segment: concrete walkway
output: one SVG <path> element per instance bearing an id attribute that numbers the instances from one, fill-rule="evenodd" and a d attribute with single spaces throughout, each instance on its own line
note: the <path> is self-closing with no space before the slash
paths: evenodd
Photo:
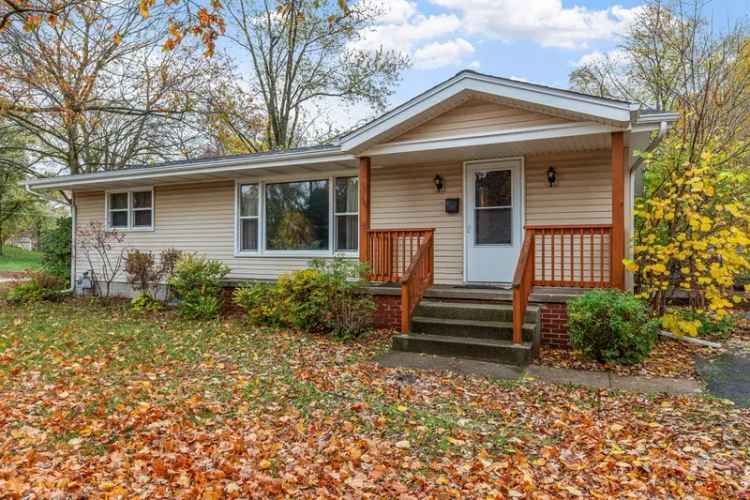
<path id="1" fill-rule="evenodd" d="M 598 389 L 621 390 L 655 394 L 659 393 L 678 394 L 699 394 L 703 392 L 702 384 L 697 380 L 654 377 L 621 376 L 607 372 L 599 372 L 533 365 L 522 367 L 470 360 L 443 357 L 413 353 L 390 351 L 375 359 L 381 366 L 395 368 L 405 368 L 446 371 L 470 375 L 476 375 L 505 380 L 540 380 L 553 383 L 578 385 Z"/>

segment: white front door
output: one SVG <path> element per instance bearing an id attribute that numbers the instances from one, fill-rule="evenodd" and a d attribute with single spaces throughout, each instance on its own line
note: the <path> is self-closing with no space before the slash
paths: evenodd
<path id="1" fill-rule="evenodd" d="M 515 266 L 522 244 L 522 161 L 518 159 L 489 161 L 471 162 L 466 164 L 466 185 L 465 236 L 466 281 L 484 283 L 511 283 Z"/>

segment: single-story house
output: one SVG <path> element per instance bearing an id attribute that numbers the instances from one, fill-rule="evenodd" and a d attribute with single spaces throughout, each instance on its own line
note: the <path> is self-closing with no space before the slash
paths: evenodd
<path id="1" fill-rule="evenodd" d="M 64 190 L 72 193 L 74 219 L 77 230 L 96 220 L 126 234 L 123 245 L 156 252 L 166 247 L 199 253 L 229 265 L 232 284 L 248 280 L 273 280 L 283 273 L 307 266 L 311 258 L 342 255 L 368 262 L 379 325 L 399 328 L 403 334 L 393 339 L 396 348 L 523 362 L 529 359 L 539 340 L 565 343 L 565 301 L 582 290 L 594 287 L 627 287 L 629 282 L 622 262 L 629 250 L 637 152 L 653 147 L 677 114 L 642 110 L 632 103 L 467 71 L 461 72 L 330 144 L 282 151 L 180 161 L 123 170 L 28 181 L 32 190 Z M 79 279 L 89 266 L 74 243 L 73 276 Z M 129 292 L 122 274 L 120 291 Z"/>

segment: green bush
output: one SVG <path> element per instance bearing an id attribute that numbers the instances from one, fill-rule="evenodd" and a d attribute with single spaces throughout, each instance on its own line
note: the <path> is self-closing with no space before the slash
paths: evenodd
<path id="1" fill-rule="evenodd" d="M 583 353 L 587 357 L 603 362 L 623 364 L 633 364 L 642 361 L 650 352 L 657 338 L 658 321 L 650 318 L 647 306 L 630 293 L 614 290 L 592 290 L 568 303 L 568 327 L 572 346 Z"/>
<path id="2" fill-rule="evenodd" d="M 261 324 L 274 326 L 282 324 L 282 310 L 278 300 L 277 288 L 273 285 L 269 283 L 253 283 L 235 289 L 233 296 L 233 302 L 245 310 L 251 322 Z"/>
<path id="3" fill-rule="evenodd" d="M 237 289 L 234 294 L 234 302 L 246 310 L 251 321 L 262 324 L 273 325 L 282 325 L 309 332 L 324 332 L 343 337 L 358 336 L 371 327 L 375 306 L 370 296 L 356 293 L 355 288 L 360 285 L 361 265 L 353 261 L 340 258 L 325 260 L 314 260 L 311 267 L 281 276 L 275 285 L 263 284 L 253 284 Z"/>
<path id="4" fill-rule="evenodd" d="M 40 244 L 42 254 L 42 265 L 45 271 L 52 274 L 60 277 L 66 280 L 70 280 L 71 252 L 71 236 L 72 234 L 70 217 L 62 217 L 57 219 L 55 227 L 45 233 L 42 237 Z"/>
<path id="5" fill-rule="evenodd" d="M 173 274 L 169 279 L 169 283 L 179 300 L 178 310 L 183 317 L 194 319 L 206 319 L 215 318 L 221 311 L 223 303 L 223 292 L 222 281 L 229 272 L 229 268 L 225 265 L 218 261 L 204 258 L 191 254 L 187 254 L 180 257 L 177 262 Z"/>
<path id="6" fill-rule="evenodd" d="M 65 287 L 65 281 L 58 276 L 45 272 L 36 272 L 30 274 L 30 281 L 19 283 L 8 291 L 6 295 L 6 300 L 15 303 L 23 303 L 36 302 L 44 300 L 57 300 L 60 298 L 59 291 Z"/>
<path id="7" fill-rule="evenodd" d="M 135 312 L 143 313 L 159 311 L 162 307 L 162 303 L 151 295 L 149 292 L 142 292 L 131 300 L 131 309 Z"/>

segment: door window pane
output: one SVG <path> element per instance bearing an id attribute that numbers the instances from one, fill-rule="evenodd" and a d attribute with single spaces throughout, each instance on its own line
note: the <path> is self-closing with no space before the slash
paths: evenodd
<path id="1" fill-rule="evenodd" d="M 330 215 L 329 192 L 329 182 L 325 180 L 307 181 L 270 184 L 266 186 L 265 210 L 266 214 L 266 248 L 270 250 L 329 250 L 329 219 Z"/>
<path id="2" fill-rule="evenodd" d="M 476 172 L 475 193 L 475 199 L 476 207 L 506 207 L 511 206 L 512 202 L 512 182 L 511 184 L 512 172 L 509 170 L 495 170 L 497 171 Z"/>
<path id="3" fill-rule="evenodd" d="M 512 226 L 512 208 L 493 208 L 489 209 L 475 209 L 476 241 L 476 245 L 501 244 L 511 244 Z"/>
<path id="4" fill-rule="evenodd" d="M 241 219 L 240 223 L 240 250 L 245 251 L 254 251 L 258 249 L 258 218 L 252 218 L 250 219 Z"/>

